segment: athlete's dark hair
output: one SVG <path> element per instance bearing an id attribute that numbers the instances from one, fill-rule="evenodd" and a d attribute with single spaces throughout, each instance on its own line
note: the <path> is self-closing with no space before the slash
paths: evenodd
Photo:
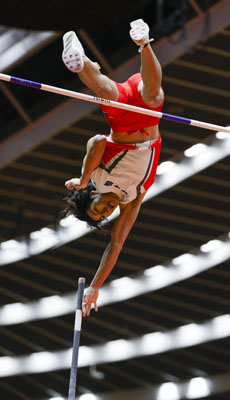
<path id="1" fill-rule="evenodd" d="M 102 221 L 96 221 L 91 218 L 86 212 L 89 208 L 92 201 L 91 195 L 91 191 L 96 190 L 96 188 L 90 181 L 86 188 L 78 190 L 74 189 L 73 190 L 69 190 L 68 194 L 66 198 L 63 199 L 67 201 L 66 208 L 61 212 L 61 216 L 65 217 L 69 215 L 74 215 L 78 220 L 86 221 L 89 227 L 100 229 L 100 225 Z"/>

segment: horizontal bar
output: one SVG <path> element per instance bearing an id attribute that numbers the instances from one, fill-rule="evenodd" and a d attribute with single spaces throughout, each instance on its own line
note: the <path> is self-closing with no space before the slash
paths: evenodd
<path id="1" fill-rule="evenodd" d="M 168 120 L 175 122 L 189 125 L 199 127 L 210 130 L 219 131 L 230 133 L 230 127 L 225 127 L 204 122 L 172 115 L 156 111 L 138 107 L 114 101 L 77 92 L 48 85 L 28 80 L 15 77 L 0 73 L 0 80 L 8 81 L 13 83 L 38 89 L 45 91 L 62 95 L 69 97 L 75 98 L 100 104 L 114 107 L 151 116 Z"/>

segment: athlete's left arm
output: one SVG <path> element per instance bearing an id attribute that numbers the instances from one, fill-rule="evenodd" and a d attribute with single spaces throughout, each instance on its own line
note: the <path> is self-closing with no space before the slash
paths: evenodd
<path id="1" fill-rule="evenodd" d="M 97 168 L 101 162 L 106 146 L 106 136 L 98 134 L 88 140 L 87 145 L 87 149 L 86 154 L 83 161 L 83 169 L 82 167 L 83 172 L 81 178 L 73 178 L 65 182 L 65 186 L 70 190 L 75 188 L 79 190 L 87 186 L 91 176 L 93 170 Z"/>
<path id="2" fill-rule="evenodd" d="M 94 304 L 96 311 L 97 309 L 97 305 L 96 303 L 99 292 L 99 289 L 109 275 L 116 263 L 118 257 L 122 249 L 124 243 L 132 227 L 135 222 L 139 212 L 142 201 L 144 197 L 145 193 L 142 193 L 138 198 L 127 204 L 120 205 L 120 214 L 116 220 L 113 226 L 111 234 L 111 240 L 105 250 L 103 255 L 98 269 L 91 283 L 90 287 L 86 290 L 83 301 L 83 309 L 84 315 L 89 315 L 92 304 Z"/>

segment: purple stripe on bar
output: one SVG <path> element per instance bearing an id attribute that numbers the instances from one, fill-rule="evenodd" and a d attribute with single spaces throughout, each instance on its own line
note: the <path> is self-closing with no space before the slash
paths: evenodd
<path id="1" fill-rule="evenodd" d="M 174 121 L 176 122 L 190 125 L 191 124 L 191 120 L 186 118 L 181 117 L 172 115 L 170 114 L 162 113 L 162 118 L 168 120 Z"/>
<path id="2" fill-rule="evenodd" d="M 23 79 L 18 78 L 11 76 L 11 77 L 10 81 L 17 84 L 30 87 L 38 89 L 40 89 L 42 85 L 40 83 L 36 82 Z"/>

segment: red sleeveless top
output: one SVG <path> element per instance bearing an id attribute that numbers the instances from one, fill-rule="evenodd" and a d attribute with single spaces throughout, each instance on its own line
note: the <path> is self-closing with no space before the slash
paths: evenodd
<path id="1" fill-rule="evenodd" d="M 150 116 L 134 112 L 116 108 L 110 106 L 100 105 L 110 126 L 115 133 L 119 133 L 127 131 L 131 133 L 137 130 L 141 130 L 145 133 L 143 128 L 156 125 L 159 123 L 160 118 Z M 163 106 L 164 100 L 162 102 L 158 107 L 151 107 L 145 104 L 138 90 L 138 85 L 142 78 L 140 73 L 137 73 L 129 78 L 125 83 L 119 83 L 115 82 L 119 92 L 118 102 L 132 105 L 143 108 L 160 112 Z"/>

